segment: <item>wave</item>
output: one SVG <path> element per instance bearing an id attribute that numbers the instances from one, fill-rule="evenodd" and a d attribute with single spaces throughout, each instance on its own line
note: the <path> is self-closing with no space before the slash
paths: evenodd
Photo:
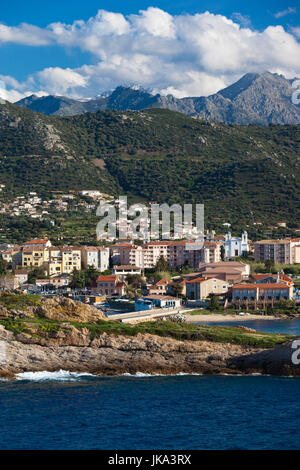
<path id="1" fill-rule="evenodd" d="M 122 377 L 141 378 L 169 377 L 192 376 L 197 376 L 210 377 L 212 376 L 200 373 L 188 373 L 182 372 L 174 374 L 166 374 L 137 372 L 133 374 L 129 373 L 125 373 L 111 376 L 100 376 L 85 372 L 73 372 L 62 370 L 53 372 L 46 371 L 32 372 L 25 372 L 16 374 L 16 379 L 19 381 L 44 382 L 79 382 L 88 379 L 102 379 Z M 253 377 L 258 376 L 265 377 L 269 377 L 269 374 L 254 373 L 250 374 L 236 374 L 224 373 L 222 374 L 216 374 L 215 377 L 225 376 L 232 377 Z M 9 381 L 9 379 L 0 378 L 0 382 L 4 382 Z M 293 376 L 279 376 L 280 378 L 284 377 L 293 378 Z"/>
<path id="2" fill-rule="evenodd" d="M 60 370 L 55 372 L 44 371 L 34 372 L 25 372 L 16 374 L 17 380 L 39 382 L 51 381 L 60 382 L 75 382 L 80 380 L 83 378 L 92 377 L 96 377 L 95 375 L 88 373 L 80 373 L 67 371 L 63 370 Z"/>
<path id="3" fill-rule="evenodd" d="M 198 373 L 184 373 L 184 372 L 173 374 L 155 374 L 139 372 L 134 373 L 136 374 L 126 373 L 121 374 L 121 376 L 137 378 L 150 377 L 159 377 L 186 376 L 201 376 L 204 374 Z"/>

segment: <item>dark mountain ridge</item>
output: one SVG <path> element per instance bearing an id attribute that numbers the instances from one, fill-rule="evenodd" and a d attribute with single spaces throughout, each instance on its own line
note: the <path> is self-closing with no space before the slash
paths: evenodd
<path id="1" fill-rule="evenodd" d="M 295 90 L 292 87 L 293 80 L 289 80 L 281 75 L 266 72 L 261 74 L 255 73 L 248 73 L 235 83 L 215 94 L 205 97 L 190 97 L 179 99 L 171 95 L 164 96 L 159 94 L 154 95 L 144 90 L 120 86 L 107 96 L 101 96 L 94 99 L 83 101 L 57 96 L 50 96 L 39 98 L 34 95 L 19 101 L 17 105 L 48 115 L 69 116 L 102 110 L 139 110 L 153 108 L 161 108 L 180 112 L 196 118 L 208 120 L 214 122 L 220 122 L 245 125 L 250 124 L 266 125 L 270 123 L 279 124 L 300 124 L 300 107 L 292 102 L 292 95 Z"/>

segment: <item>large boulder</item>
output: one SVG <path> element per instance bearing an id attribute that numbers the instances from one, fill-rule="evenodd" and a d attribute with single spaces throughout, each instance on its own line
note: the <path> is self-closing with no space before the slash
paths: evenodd
<path id="1" fill-rule="evenodd" d="M 53 297 L 41 301 L 39 305 L 33 308 L 35 315 L 52 320 L 59 321 L 67 321 L 90 322 L 96 322 L 100 319 L 105 320 L 107 319 L 101 310 L 89 305 L 63 297 Z"/>

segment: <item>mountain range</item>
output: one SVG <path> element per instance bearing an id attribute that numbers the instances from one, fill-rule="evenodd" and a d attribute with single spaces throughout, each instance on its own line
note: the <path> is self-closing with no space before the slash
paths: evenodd
<path id="1" fill-rule="evenodd" d="M 34 95 L 20 100 L 16 104 L 25 108 L 42 113 L 46 115 L 70 116 L 102 110 L 117 110 L 121 111 L 132 110 L 140 110 L 152 108 L 161 108 L 180 112 L 195 118 L 207 120 L 211 122 L 220 122 L 245 125 L 252 124 L 266 125 L 270 123 L 279 124 L 300 124 L 300 106 L 292 103 L 292 95 L 294 91 L 292 84 L 294 80 L 290 80 L 281 75 L 266 72 L 261 74 L 255 73 L 248 73 L 235 83 L 224 89 L 207 97 L 188 97 L 179 99 L 171 95 L 164 96 L 159 94 L 154 95 L 142 89 L 120 86 L 110 93 L 90 100 L 77 100 L 62 96 L 50 96 L 38 97 Z"/>

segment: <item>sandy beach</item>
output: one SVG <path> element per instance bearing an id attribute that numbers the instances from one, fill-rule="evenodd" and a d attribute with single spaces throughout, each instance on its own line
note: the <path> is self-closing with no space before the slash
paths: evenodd
<path id="1" fill-rule="evenodd" d="M 194 315 L 186 314 L 186 318 L 188 323 L 211 322 L 223 322 L 238 321 L 261 320 L 274 320 L 278 319 L 278 317 L 267 315 L 256 315 L 254 314 L 242 316 L 234 314 L 229 314 L 227 315 L 223 314 L 201 315 Z"/>

